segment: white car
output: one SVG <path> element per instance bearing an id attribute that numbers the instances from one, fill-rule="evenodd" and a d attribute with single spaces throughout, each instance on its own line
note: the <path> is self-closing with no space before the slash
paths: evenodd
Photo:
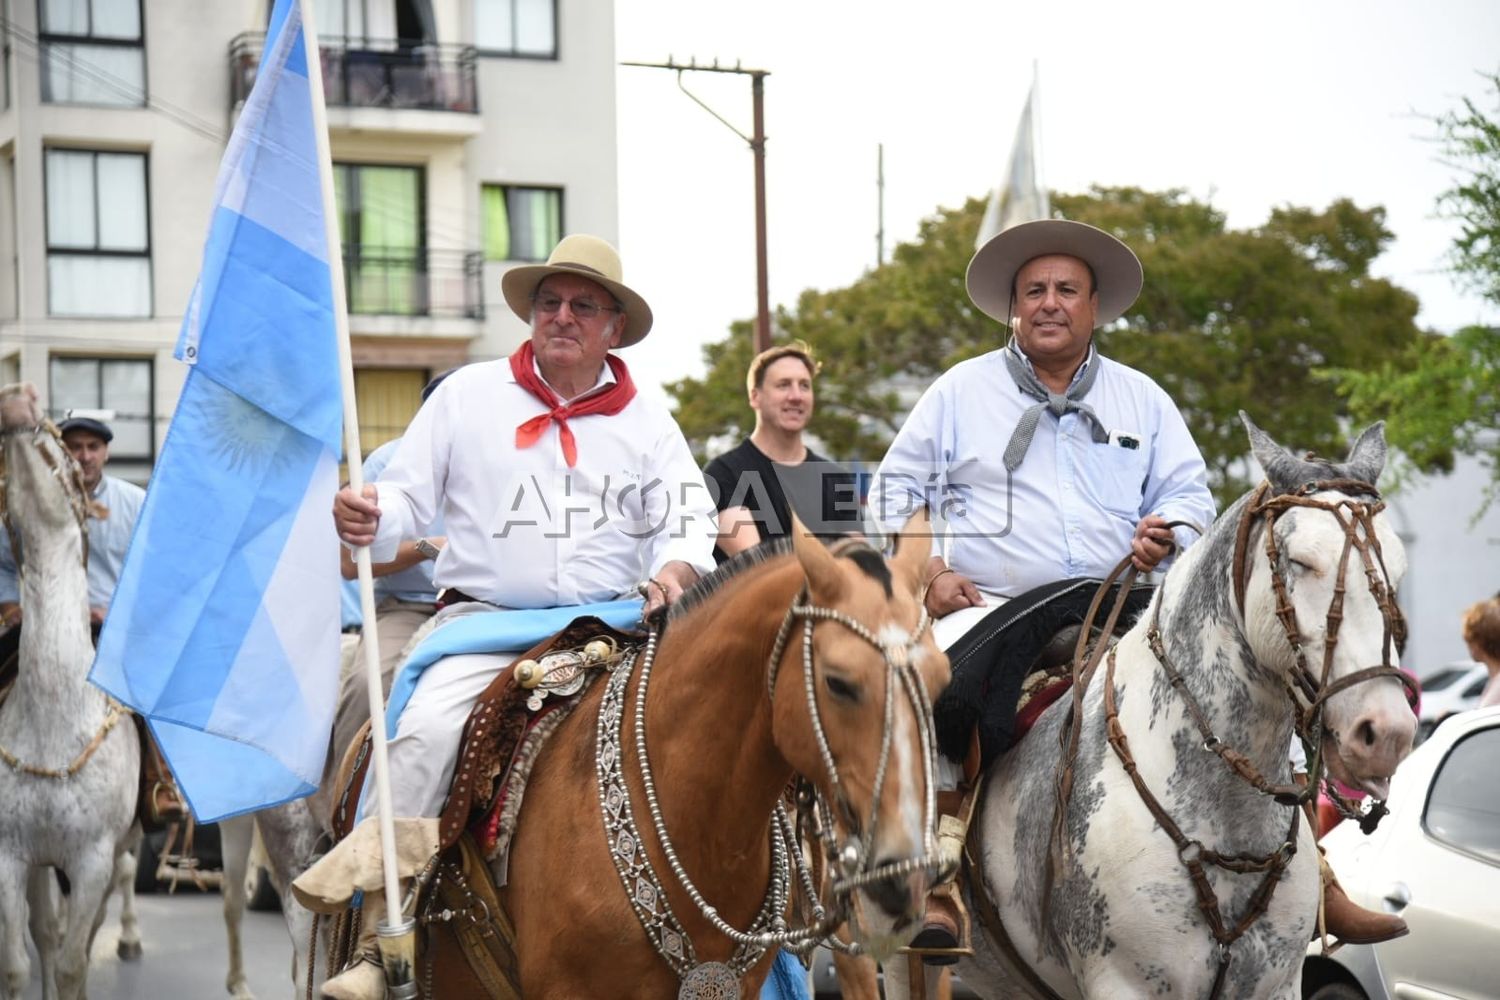
<path id="1" fill-rule="evenodd" d="M 1466 712 L 1448 720 L 1400 766 L 1393 780 L 1389 814 L 1368 838 L 1354 822 L 1343 822 L 1323 839 L 1327 855 L 1348 895 L 1362 905 L 1403 915 L 1411 934 L 1376 946 L 1346 945 L 1323 957 L 1319 942 L 1310 946 L 1303 967 L 1303 997 L 1308 1000 L 1372 1000 L 1500 997 L 1500 765 L 1500 707 Z"/>
<path id="2" fill-rule="evenodd" d="M 1441 722 L 1452 714 L 1476 707 L 1488 679 L 1488 671 L 1484 665 L 1470 660 L 1460 660 L 1444 665 L 1422 679 L 1422 693 L 1419 717 L 1418 743 L 1426 739 Z"/>

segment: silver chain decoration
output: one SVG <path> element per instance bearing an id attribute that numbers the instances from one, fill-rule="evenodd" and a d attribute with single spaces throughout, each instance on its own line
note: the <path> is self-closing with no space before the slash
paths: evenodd
<path id="1" fill-rule="evenodd" d="M 693 944 L 671 909 L 662 883 L 641 841 L 623 771 L 622 738 L 626 689 L 635 661 L 634 656 L 613 668 L 600 709 L 596 738 L 596 767 L 600 808 L 612 857 L 633 910 L 652 944 L 683 982 L 681 996 L 738 996 L 737 980 L 773 946 L 805 955 L 821 942 L 853 954 L 860 949 L 829 936 L 850 911 L 847 903 L 854 890 L 876 882 L 939 869 L 939 860 L 932 833 L 936 820 L 934 759 L 936 751 L 931 705 L 914 663 L 914 651 L 931 622 L 924 607 L 914 633 L 898 644 L 882 641 L 864 625 L 841 612 L 808 604 L 806 590 L 786 612 L 767 669 L 768 698 L 774 699 L 775 684 L 792 626 L 802 619 L 804 687 L 819 753 L 836 796 L 843 785 L 819 713 L 813 657 L 813 622 L 833 621 L 849 629 L 880 651 L 886 663 L 886 695 L 882 739 L 869 818 L 859 839 L 839 846 L 830 808 L 820 793 L 813 804 L 833 875 L 834 910 L 824 907 L 802 854 L 796 829 L 780 802 L 771 817 L 772 876 L 764 902 L 748 932 L 731 927 L 703 897 L 677 856 L 663 818 L 646 747 L 645 702 L 660 633 L 653 629 L 641 657 L 641 672 L 635 696 L 635 750 L 655 833 L 674 877 L 712 926 L 738 945 L 728 964 L 698 962 Z M 871 864 L 876 823 L 894 736 L 895 695 L 898 689 L 907 697 L 917 721 L 926 785 L 923 855 L 877 866 Z M 811 907 L 811 925 L 790 930 L 784 919 L 793 865 Z M 735 979 L 732 991 L 726 987 L 726 973 Z"/>

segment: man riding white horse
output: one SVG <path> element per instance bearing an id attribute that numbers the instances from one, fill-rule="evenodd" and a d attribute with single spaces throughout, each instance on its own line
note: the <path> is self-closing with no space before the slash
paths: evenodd
<path id="1" fill-rule="evenodd" d="M 647 614 L 677 598 L 697 577 L 713 568 L 714 513 L 706 486 L 679 428 L 663 405 L 636 393 L 628 369 L 609 349 L 638 343 L 650 330 L 653 316 L 644 298 L 623 283 L 617 251 L 597 237 L 573 235 L 560 242 L 546 264 L 512 269 L 501 282 L 512 311 L 531 323 L 531 337 L 509 360 L 469 365 L 449 377 L 415 416 L 391 464 L 362 497 L 345 487 L 334 500 L 334 516 L 341 538 L 351 546 L 370 545 L 375 562 L 391 560 L 399 540 L 423 535 L 440 515 L 446 524 L 447 544 L 434 564 L 434 581 L 444 589 L 433 629 L 468 614 L 507 609 L 570 607 L 632 594 L 643 575 Z M 437 817 L 444 801 L 464 722 L 476 697 L 516 655 L 472 653 L 441 658 L 422 673 L 389 746 L 393 811 L 400 817 Z M 372 948 L 381 901 L 368 891 L 359 951 L 370 957 L 324 985 L 324 996 L 338 998 L 384 997 L 384 975 Z M 318 866 L 297 883 L 317 878 Z"/>
<path id="2" fill-rule="evenodd" d="M 1093 330 L 1117 319 L 1135 302 L 1144 276 L 1137 256 L 1119 240 L 1092 226 L 1064 220 L 1041 220 L 1006 229 L 978 249 L 967 270 L 967 291 L 976 308 L 1012 329 L 1007 346 L 955 366 L 928 387 L 880 465 L 871 500 L 878 518 L 888 529 L 901 525 L 918 505 L 946 514 L 948 540 L 930 559 L 927 599 L 939 645 L 948 650 L 1007 601 L 1061 580 L 1105 577 L 1127 551 L 1141 573 L 1155 569 L 1176 545 L 1189 545 L 1197 534 L 1171 522 L 1207 527 L 1216 514 L 1203 460 L 1175 403 L 1150 377 L 1098 354 Z M 935 889 L 913 950 L 929 952 L 928 961 L 951 963 L 968 940 L 967 917 L 950 885 Z M 1383 916 L 1358 909 L 1340 893 L 1329 895 L 1329 931 L 1357 927 L 1369 938 L 1368 919 Z M 944 816 L 945 847 L 956 853 L 966 832 L 966 820 Z M 957 786 L 957 768 L 944 767 L 947 788 Z"/>

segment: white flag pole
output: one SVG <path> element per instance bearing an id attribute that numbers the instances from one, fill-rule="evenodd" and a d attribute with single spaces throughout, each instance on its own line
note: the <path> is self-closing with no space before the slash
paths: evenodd
<path id="1" fill-rule="evenodd" d="M 345 446 L 350 486 L 357 495 L 362 495 L 364 484 L 344 278 L 320 56 L 312 0 L 301 0 L 302 24 L 325 221 L 325 232 L 337 337 L 344 414 Z M 379 929 L 395 933 L 402 921 L 395 847 L 394 818 L 391 805 L 388 756 L 370 551 L 367 545 L 355 549 L 363 624 L 362 638 L 371 722 L 372 760 L 381 843 L 385 894 L 385 919 Z M 393 969 L 387 968 L 387 988 L 405 985 L 392 980 Z"/>

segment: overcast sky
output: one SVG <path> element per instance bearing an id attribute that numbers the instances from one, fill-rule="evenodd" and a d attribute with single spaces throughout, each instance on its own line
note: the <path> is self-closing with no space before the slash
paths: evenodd
<path id="1" fill-rule="evenodd" d="M 847 286 L 875 263 L 877 145 L 884 144 L 886 249 L 914 237 L 921 218 L 990 190 L 1002 177 L 1016 123 L 1038 60 L 1043 182 L 1054 191 L 1079 192 L 1094 184 L 1183 189 L 1225 211 L 1232 228 L 1258 226 L 1278 204 L 1323 207 L 1338 196 L 1385 207 L 1395 240 L 1373 269 L 1420 296 L 1422 325 L 1446 331 L 1474 322 L 1500 323 L 1500 311 L 1459 290 L 1443 268 L 1455 226 L 1435 217 L 1435 199 L 1456 177 L 1438 158 L 1430 116 L 1452 109 L 1464 94 L 1493 104 L 1480 72 L 1500 70 L 1500 3 L 1495 0 L 1272 0 L 1232 5 L 1201 2 L 1076 2 L 1056 5 L 973 0 L 735 0 L 616 0 L 617 56 L 621 61 L 712 60 L 765 70 L 770 303 L 791 305 L 803 289 Z M 625 354 L 643 387 L 702 371 L 701 344 L 725 337 L 730 321 L 755 315 L 753 160 L 747 144 L 680 92 L 673 72 L 623 67 L 618 70 L 620 238 L 627 280 L 651 301 L 657 320 L 652 336 Z M 684 83 L 746 134 L 752 130 L 749 77 L 690 72 Z"/>

